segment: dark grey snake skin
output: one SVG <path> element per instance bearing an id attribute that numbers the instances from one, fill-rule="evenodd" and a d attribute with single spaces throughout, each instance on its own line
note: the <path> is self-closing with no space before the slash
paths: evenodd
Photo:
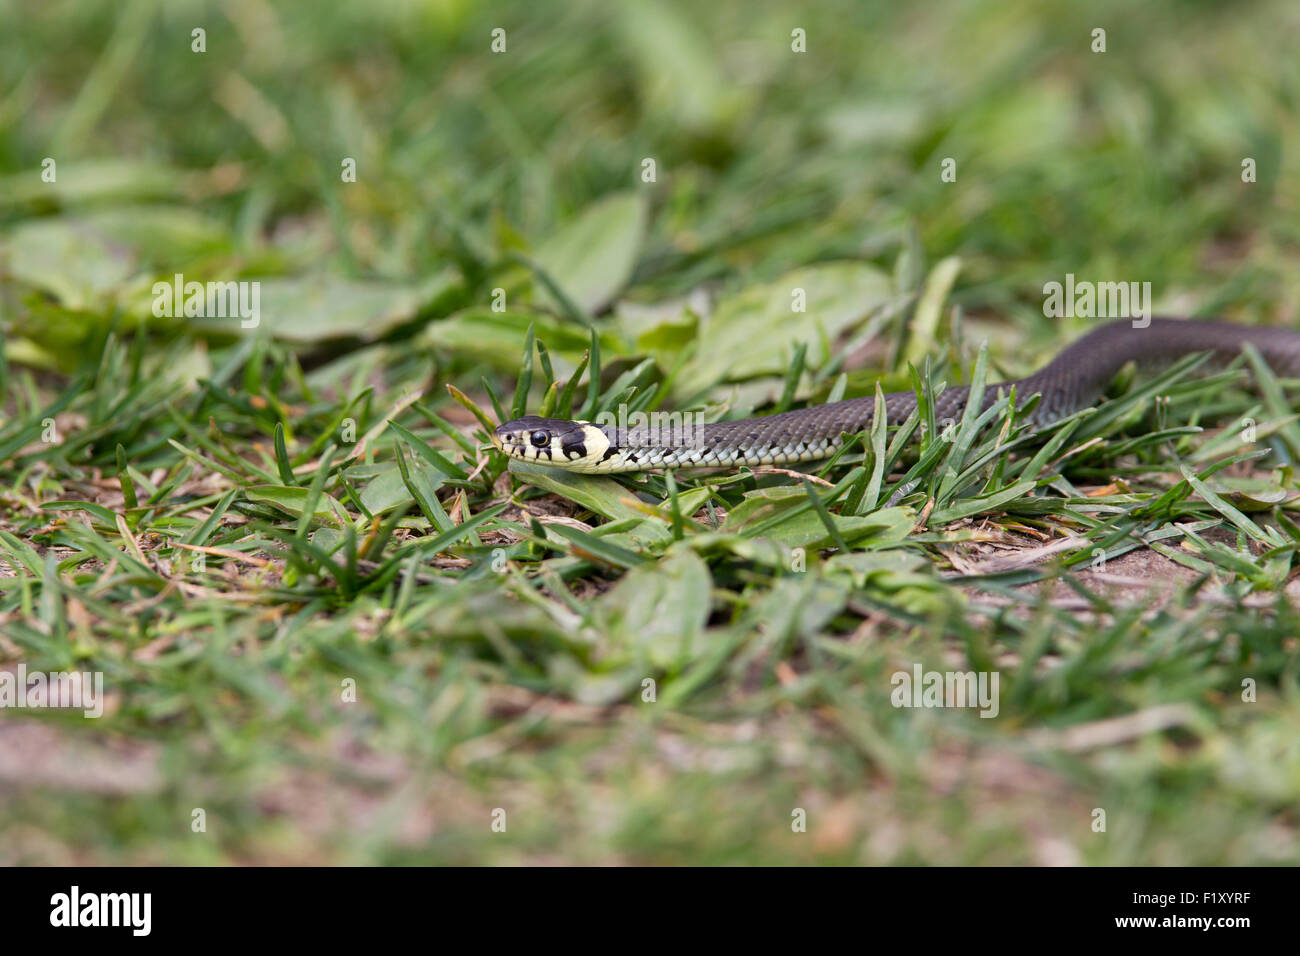
<path id="1" fill-rule="evenodd" d="M 629 428 L 528 417 L 501 425 L 496 431 L 495 443 L 511 456 L 576 471 L 602 473 L 668 468 L 782 464 L 823 459 L 842 444 L 844 436 L 870 428 L 874 413 L 875 396 L 862 397 L 763 417 L 698 425 Z M 1217 365 L 1237 357 L 1246 341 L 1254 345 L 1277 374 L 1287 377 L 1300 376 L 1300 331 L 1207 321 L 1155 318 L 1145 327 L 1135 327 L 1130 320 L 1116 321 L 1096 328 L 1060 352 L 1044 369 L 1014 382 L 985 385 L 984 410 L 998 400 L 998 392 L 1015 384 L 1018 402 L 1040 392 L 1043 398 L 1027 419 L 1038 425 L 1047 425 L 1094 403 L 1117 373 L 1130 361 L 1146 367 L 1165 365 L 1189 354 L 1209 352 Z M 966 408 L 968 387 L 947 387 L 935 401 L 935 420 L 958 419 Z M 903 422 L 916 408 L 916 397 L 911 391 L 886 394 L 885 405 L 890 425 Z"/>

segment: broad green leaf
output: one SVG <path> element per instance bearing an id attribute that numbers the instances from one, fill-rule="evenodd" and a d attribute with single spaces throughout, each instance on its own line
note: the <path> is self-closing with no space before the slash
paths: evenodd
<path id="1" fill-rule="evenodd" d="M 250 334 L 263 327 L 275 338 L 292 342 L 307 343 L 336 338 L 374 339 L 413 319 L 420 310 L 451 290 L 457 281 L 453 273 L 445 271 L 418 285 L 356 280 L 329 276 L 281 277 L 259 280 L 259 326 L 245 329 L 239 317 L 191 319 L 198 327 L 234 334 Z M 204 281 L 201 277 L 186 276 L 187 280 Z"/>
<path id="2" fill-rule="evenodd" d="M 224 227 L 214 220 L 191 208 L 167 205 L 117 207 L 84 213 L 82 221 L 132 249 L 142 261 L 159 266 L 184 266 L 195 257 L 227 250 L 230 246 L 230 238 Z"/>
<path id="3" fill-rule="evenodd" d="M 928 616 L 951 607 L 960 597 L 960 593 L 948 589 L 927 572 L 928 560 L 923 554 L 895 549 L 876 552 L 857 551 L 832 555 L 825 564 L 832 572 L 849 577 L 855 589 L 912 614 Z"/>
<path id="4" fill-rule="evenodd" d="M 508 470 L 538 488 L 565 498 L 611 521 L 634 519 L 642 522 L 641 530 L 656 538 L 668 536 L 667 522 L 661 523 L 624 501 L 631 493 L 611 478 L 570 472 L 511 459 Z"/>
<path id="5" fill-rule="evenodd" d="M 875 267 L 865 263 L 835 263 L 798 269 L 771 283 L 751 286 L 722 301 L 700 331 L 696 352 L 681 372 L 678 389 L 688 393 L 725 380 L 785 373 L 798 345 L 807 343 L 807 364 L 816 369 L 829 359 L 829 347 L 836 338 L 863 319 L 893 303 L 895 296 L 891 278 Z M 795 312 L 796 290 L 803 290 L 805 311 Z"/>
<path id="6" fill-rule="evenodd" d="M 749 493 L 741 503 L 729 513 L 721 528 L 725 532 L 755 534 L 781 542 L 791 547 L 828 547 L 835 543 L 817 512 L 808 505 L 808 498 L 803 488 L 777 487 Z M 883 543 L 903 540 L 912 529 L 915 519 L 913 510 L 904 506 L 877 510 L 866 516 L 831 514 L 831 519 L 847 544 Z"/>
<path id="7" fill-rule="evenodd" d="M 609 196 L 585 209 L 581 214 L 538 245 L 534 259 L 573 301 L 590 313 L 597 312 L 610 303 L 626 284 L 636 263 L 647 219 L 645 200 L 639 192 L 624 192 Z M 542 290 L 542 298 L 558 306 L 553 297 Z"/>
<path id="8" fill-rule="evenodd" d="M 405 485 L 399 468 L 394 465 L 371 479 L 359 494 L 360 501 L 371 514 L 381 514 L 412 501 L 412 497 Z"/>
<path id="9" fill-rule="evenodd" d="M 136 266 L 136 258 L 132 251 L 103 230 L 85 221 L 68 217 L 59 217 L 25 222 L 10 230 L 0 246 L 0 272 L 16 282 L 28 285 L 49 294 L 69 310 L 90 311 L 112 297 L 132 274 Z"/>
<path id="10" fill-rule="evenodd" d="M 622 335 L 634 344 L 638 351 L 671 358 L 675 356 L 695 340 L 698 332 L 699 320 L 688 301 L 674 301 L 664 304 L 650 305 L 623 300 L 617 305 L 614 320 Z"/>
<path id="11" fill-rule="evenodd" d="M 264 484 L 252 486 L 244 490 L 246 496 L 250 501 L 270 503 L 296 516 L 300 516 L 307 504 L 310 489 L 303 487 L 285 486 Z M 347 514 L 337 500 L 326 494 L 321 494 L 314 511 L 315 516 L 335 516 L 347 522 Z"/>
<path id="12" fill-rule="evenodd" d="M 645 109 L 662 123 L 690 129 L 707 130 L 724 127 L 753 95 L 750 90 L 729 80 L 715 51 L 686 8 L 664 0 L 645 0 L 637 3 L 617 5 L 623 42 L 640 73 L 639 92 Z"/>
<path id="13" fill-rule="evenodd" d="M 849 589 L 843 580 L 815 574 L 791 574 L 777 580 L 772 588 L 760 597 L 750 609 L 750 617 L 763 622 L 763 629 L 770 634 L 810 636 L 823 632 L 833 619 L 842 609 L 849 595 Z"/>
<path id="14" fill-rule="evenodd" d="M 543 342 L 552 357 L 563 357 L 565 362 L 556 362 L 556 368 L 566 374 L 590 345 L 589 330 L 541 313 L 519 312 L 496 313 L 484 308 L 471 308 L 429 323 L 418 336 L 420 342 L 469 358 L 487 361 L 503 371 L 518 372 L 521 353 L 530 325 L 535 325 L 537 340 Z M 601 346 L 620 353 L 623 347 L 612 335 L 602 335 Z"/>
<path id="15" fill-rule="evenodd" d="M 0 178 L 0 202 L 55 202 L 66 205 L 90 202 L 121 201 L 137 201 L 160 198 L 178 198 L 184 194 L 190 174 L 166 166 L 128 159 L 57 162 L 55 182 L 45 182 L 34 172 L 27 170 Z"/>
<path id="16" fill-rule="evenodd" d="M 683 547 L 658 562 L 645 564 L 628 572 L 612 590 L 601 596 L 591 611 L 600 633 L 607 635 L 604 653 L 635 659 L 643 657 L 655 668 L 676 670 L 708 650 L 703 637 L 711 606 L 712 581 L 708 566 L 692 551 Z"/>

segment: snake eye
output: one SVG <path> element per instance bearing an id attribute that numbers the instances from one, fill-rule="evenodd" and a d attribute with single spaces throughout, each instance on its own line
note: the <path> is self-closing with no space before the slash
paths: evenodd
<path id="1" fill-rule="evenodd" d="M 546 431 L 540 430 L 532 432 L 529 437 L 531 444 L 538 447 L 549 446 L 550 442 L 550 436 Z"/>

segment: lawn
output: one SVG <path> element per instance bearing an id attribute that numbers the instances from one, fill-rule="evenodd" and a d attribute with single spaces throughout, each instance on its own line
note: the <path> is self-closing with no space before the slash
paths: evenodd
<path id="1" fill-rule="evenodd" d="M 1150 377 L 1123 375 L 1105 403 L 1032 435 L 1009 400 L 992 415 L 872 429 L 827 462 L 799 467 L 585 477 L 507 461 L 486 438 L 513 416 L 679 411 L 732 419 L 886 391 L 995 383 L 1030 373 L 1096 321 L 1045 315 L 1046 282 L 1150 282 L 1155 313 L 1300 327 L 1300 8 L 1290 2 L 837 2 L 798 12 L 782 2 L 474 3 L 467 0 L 0 4 L 0 671 L 100 674 L 102 711 L 0 707 L 0 864 L 1268 864 L 1300 861 L 1300 473 L 1299 387 L 1244 358 L 1218 371 L 1190 359 Z M 899 706 L 898 674 L 996 674 L 996 707 Z M 207 283 L 256 292 L 213 315 Z"/>

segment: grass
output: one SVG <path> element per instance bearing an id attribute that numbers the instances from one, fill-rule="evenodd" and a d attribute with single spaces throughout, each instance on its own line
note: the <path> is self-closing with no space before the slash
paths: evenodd
<path id="1" fill-rule="evenodd" d="M 1295 553 L 1300 542 L 1296 388 L 1248 357 L 1218 372 L 1189 359 L 1151 379 L 1117 382 L 1109 402 L 1031 435 L 1008 398 L 983 416 L 936 422 L 926 398 L 945 382 L 987 387 L 1029 371 L 1089 323 L 1042 316 L 1042 283 L 1063 278 L 1152 281 L 1158 310 L 1294 324 L 1300 74 L 1285 41 L 1291 6 L 943 4 L 923 14 L 887 4 L 838 5 L 793 21 L 780 5 L 576 4 L 559 16 L 519 4 L 379 4 L 368 15 L 301 4 L 181 12 L 140 2 L 1 11 L 0 121 L 0 390 L 0 666 L 103 672 L 107 713 L 0 711 L 0 860 L 9 863 L 1278 863 L 1300 856 Z M 876 392 L 916 388 L 923 409 L 912 423 L 863 435 L 832 460 L 806 469 L 588 477 L 510 465 L 485 441 L 491 425 L 517 415 L 676 410 L 733 418 Z M 262 324 L 152 316 L 152 285 L 179 272 L 198 281 L 259 280 Z M 894 707 L 892 676 L 914 667 L 999 673 L 999 712 Z M 789 53 L 793 27 L 807 29 L 810 53 Z M 193 26 L 206 25 L 208 53 L 189 50 Z M 1087 49 L 1095 25 L 1108 29 L 1106 54 Z M 357 182 L 339 181 L 341 156 L 357 159 Z M 487 51 L 495 26 L 507 28 L 507 53 Z M 1242 156 L 1258 159 L 1258 181 L 1241 182 Z M 39 181 L 43 157 L 57 160 L 57 182 Z M 957 157 L 957 182 L 939 179 L 946 156 Z"/>

